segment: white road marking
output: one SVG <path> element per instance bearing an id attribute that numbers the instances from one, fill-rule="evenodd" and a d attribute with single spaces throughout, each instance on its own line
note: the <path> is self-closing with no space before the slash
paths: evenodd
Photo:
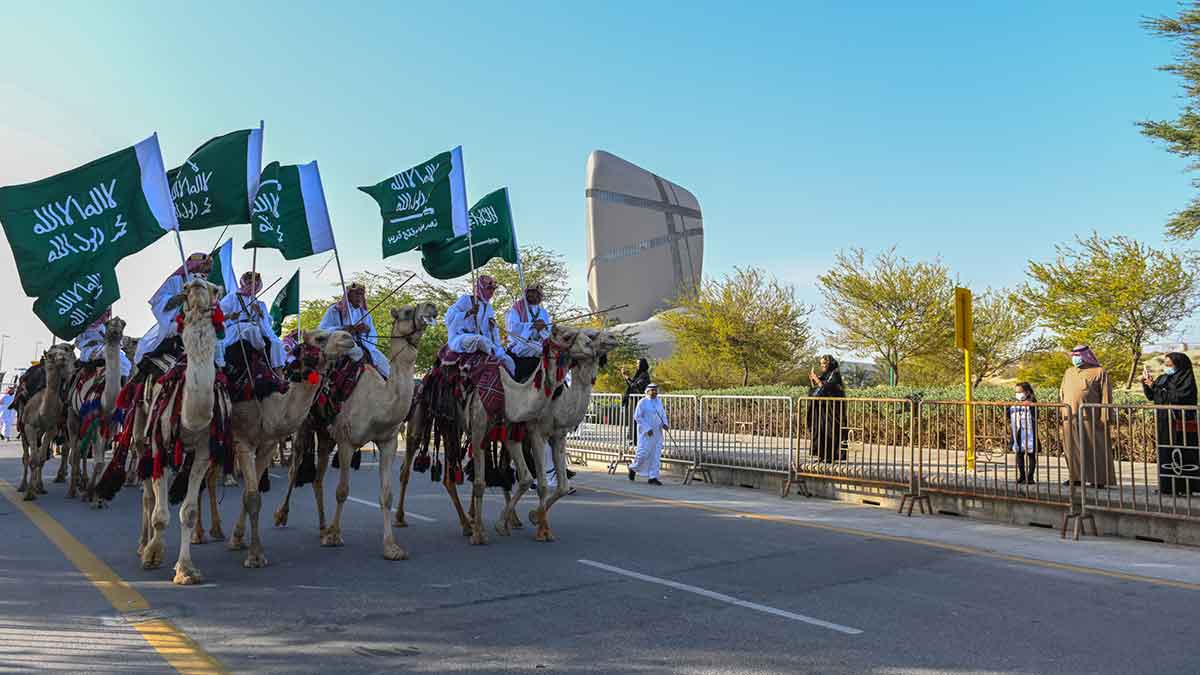
<path id="1" fill-rule="evenodd" d="M 414 518 L 421 521 L 428 522 L 436 522 L 434 518 L 414 513 L 410 511 L 406 511 L 404 516 Z M 350 496 L 346 497 L 350 501 L 367 506 L 378 508 L 379 506 L 378 502 L 373 502 Z"/>
<path id="2" fill-rule="evenodd" d="M 657 584 L 746 608 L 832 630 L 849 635 L 863 634 L 862 630 L 834 623 L 760 604 L 735 598 L 724 594 L 670 580 L 652 576 L 585 559 L 580 559 L 576 562 L 592 567 L 646 582 Z"/>

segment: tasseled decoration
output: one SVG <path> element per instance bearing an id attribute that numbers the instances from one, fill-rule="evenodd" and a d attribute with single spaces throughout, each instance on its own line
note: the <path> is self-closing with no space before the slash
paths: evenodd
<path id="1" fill-rule="evenodd" d="M 145 480 L 152 478 L 153 474 L 153 467 L 152 458 L 144 452 L 139 459 L 137 470 L 137 474 L 140 479 Z"/>
<path id="2" fill-rule="evenodd" d="M 174 447 L 173 461 L 173 465 L 177 467 L 181 466 L 183 461 L 183 447 L 180 439 L 176 439 Z"/>
<path id="3" fill-rule="evenodd" d="M 540 389 L 542 388 L 542 383 L 544 371 L 540 369 L 535 372 L 534 377 L 534 384 L 535 388 Z"/>
<path id="4" fill-rule="evenodd" d="M 212 323 L 218 340 L 224 340 L 225 336 L 225 330 L 224 326 L 225 320 L 224 314 L 219 305 L 214 305 L 212 312 Z"/>
<path id="5" fill-rule="evenodd" d="M 320 375 L 315 371 L 309 371 L 307 377 L 307 381 L 310 385 L 317 386 L 320 382 Z"/>
<path id="6" fill-rule="evenodd" d="M 151 477 L 155 479 L 161 478 L 163 474 L 162 455 L 158 452 L 154 453 Z"/>

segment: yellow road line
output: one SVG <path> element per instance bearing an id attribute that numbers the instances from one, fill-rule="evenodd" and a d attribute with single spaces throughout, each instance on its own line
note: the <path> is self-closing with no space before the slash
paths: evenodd
<path id="1" fill-rule="evenodd" d="M 166 662 L 180 673 L 227 673 L 224 667 L 170 621 L 163 619 L 138 620 L 136 613 L 151 609 L 148 601 L 72 535 L 48 513 L 32 502 L 24 502 L 22 496 L 6 480 L 0 479 L 0 493 L 25 514 L 38 528 L 103 595 L 121 615 L 131 615 L 130 624 Z"/>
<path id="2" fill-rule="evenodd" d="M 653 497 L 622 491 L 576 484 L 578 488 L 596 492 L 674 506 L 679 506 L 748 519 L 786 524 L 885 541 L 911 544 L 970 555 L 995 559 L 1046 568 L 1195 591 L 1200 591 L 1200 584 L 1167 579 L 1162 579 L 1066 563 L 1062 563 L 1002 553 L 996 551 L 968 546 L 938 542 L 900 535 L 892 535 L 821 523 L 809 522 L 792 517 L 753 513 L 729 508 L 661 497 Z"/>

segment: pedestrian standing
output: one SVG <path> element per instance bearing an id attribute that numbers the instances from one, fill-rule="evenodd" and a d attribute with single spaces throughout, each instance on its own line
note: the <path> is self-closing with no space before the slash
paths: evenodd
<path id="1" fill-rule="evenodd" d="M 1162 494 L 1181 495 L 1200 492 L 1200 435 L 1195 410 L 1190 408 L 1197 405 L 1197 389 L 1192 363 L 1186 354 L 1176 352 L 1165 355 L 1166 364 L 1165 373 L 1153 381 L 1146 372 L 1142 381 L 1146 398 L 1160 406 L 1188 406 L 1188 408 L 1160 409 L 1156 411 L 1157 462 L 1159 466 L 1159 489 Z"/>
<path id="2" fill-rule="evenodd" d="M 1081 413 L 1083 404 L 1112 404 L 1112 387 L 1107 373 L 1092 350 L 1086 345 L 1080 345 L 1071 351 L 1072 366 L 1065 371 L 1060 389 L 1060 400 L 1067 405 L 1069 413 L 1062 416 L 1062 431 L 1070 478 L 1064 485 L 1086 483 L 1099 489 L 1115 482 L 1116 471 L 1111 452 L 1108 424 L 1110 412 L 1104 408 L 1091 408 Z M 1076 430 L 1075 417 L 1084 414 L 1080 428 Z"/>
<path id="3" fill-rule="evenodd" d="M 5 440 L 13 440 L 17 437 L 16 424 L 17 411 L 10 407 L 14 401 L 14 387 L 8 387 L 0 399 L 0 436 Z"/>
<path id="4" fill-rule="evenodd" d="M 652 383 L 645 388 L 645 396 L 637 405 L 634 416 L 638 431 L 637 451 L 634 459 L 629 466 L 629 480 L 634 481 L 639 473 L 648 477 L 648 484 L 662 486 L 658 478 L 661 464 L 661 457 L 663 446 L 663 434 L 668 428 L 668 419 L 661 401 L 658 397 L 658 386 Z"/>
<path id="5" fill-rule="evenodd" d="M 1015 385 L 1014 397 L 1016 404 L 1009 406 L 1006 410 L 1010 428 L 1011 448 L 1015 454 L 1018 472 L 1018 484 L 1035 484 L 1036 480 L 1037 455 L 1040 449 L 1037 432 L 1037 408 L 1029 404 L 1037 403 L 1035 394 L 1030 382 L 1021 382 Z"/>

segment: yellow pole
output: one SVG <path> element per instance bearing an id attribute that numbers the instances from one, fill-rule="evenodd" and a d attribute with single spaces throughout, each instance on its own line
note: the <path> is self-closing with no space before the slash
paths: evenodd
<path id="1" fill-rule="evenodd" d="M 964 349 L 964 363 L 966 402 L 965 416 L 966 436 L 966 462 L 968 471 L 975 472 L 975 449 L 973 427 L 973 408 L 972 403 L 973 399 L 970 372 L 970 349 Z"/>

